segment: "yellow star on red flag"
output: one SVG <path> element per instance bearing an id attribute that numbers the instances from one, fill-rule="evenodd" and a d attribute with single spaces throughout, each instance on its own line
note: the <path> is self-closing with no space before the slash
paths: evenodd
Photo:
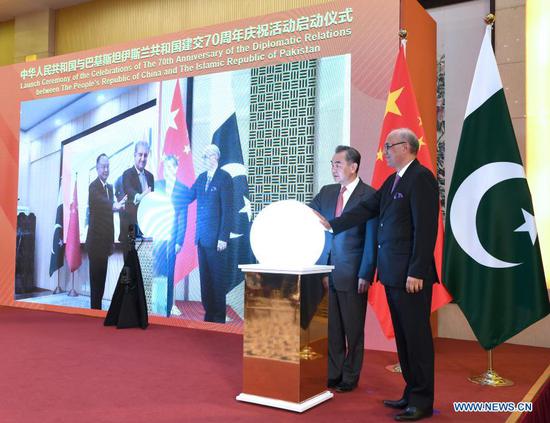
<path id="1" fill-rule="evenodd" d="M 388 112 L 390 112 L 399 116 L 403 115 L 402 114 L 398 107 L 396 103 L 402 92 L 404 88 L 405 87 L 402 87 L 394 91 L 390 91 L 388 97 L 384 116 L 386 116 Z"/>
<path id="2" fill-rule="evenodd" d="M 378 160 L 382 161 L 383 159 L 383 154 L 381 149 L 380 148 L 377 152 L 377 156 L 376 158 L 377 162 Z"/>
<path id="3" fill-rule="evenodd" d="M 421 137 L 418 139 L 419 143 L 419 151 L 421 147 L 427 144 L 423 141 L 423 137 Z"/>

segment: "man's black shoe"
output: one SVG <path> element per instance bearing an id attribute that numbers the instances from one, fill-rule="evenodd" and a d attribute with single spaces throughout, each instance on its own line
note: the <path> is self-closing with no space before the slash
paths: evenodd
<path id="1" fill-rule="evenodd" d="M 398 414 L 393 418 L 397 421 L 416 421 L 425 418 L 433 416 L 433 409 L 431 408 L 424 410 L 419 409 L 416 407 L 407 407 L 404 412 Z"/>
<path id="2" fill-rule="evenodd" d="M 337 387 L 341 382 L 341 379 L 328 379 L 327 386 L 327 388 L 333 389 Z"/>
<path id="3" fill-rule="evenodd" d="M 340 383 L 340 384 L 335 387 L 336 391 L 342 393 L 353 391 L 357 386 L 356 382 L 355 384 L 354 384 L 343 382 Z"/>
<path id="4" fill-rule="evenodd" d="M 404 398 L 402 398 L 398 400 L 383 400 L 383 402 L 384 406 L 396 409 L 404 409 L 408 406 L 408 401 Z"/>

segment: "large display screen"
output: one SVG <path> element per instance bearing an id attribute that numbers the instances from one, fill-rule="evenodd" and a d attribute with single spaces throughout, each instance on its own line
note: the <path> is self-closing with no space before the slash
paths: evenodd
<path id="1" fill-rule="evenodd" d="M 16 95 L 18 116 L 6 107 L 0 111 L 18 135 L 18 164 L 16 248 L 7 255 L 14 258 L 14 272 L 2 282 L 3 302 L 25 307 L 64 311 L 108 309 L 123 265 L 130 225 L 138 224 L 136 246 L 140 258 L 149 312 L 162 323 L 200 327 L 202 322 L 219 324 L 223 330 L 240 331 L 243 321 L 244 276 L 237 265 L 255 262 L 249 243 L 250 226 L 258 212 L 276 200 L 295 199 L 307 204 L 322 186 L 333 182 L 330 161 L 337 145 L 354 145 L 363 155 L 360 176 L 370 182 L 397 40 L 399 2 L 348 1 L 255 18 L 124 45 L 73 54 L 0 69 L 6 80 L 18 80 Z"/>

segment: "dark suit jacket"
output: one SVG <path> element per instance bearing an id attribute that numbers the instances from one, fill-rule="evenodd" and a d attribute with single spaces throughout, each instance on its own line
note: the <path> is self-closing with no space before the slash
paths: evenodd
<path id="1" fill-rule="evenodd" d="M 112 250 L 114 239 L 114 232 L 113 213 L 112 209 L 113 203 L 113 187 L 107 183 L 108 195 L 98 177 L 89 186 L 88 206 L 89 208 L 89 222 L 86 240 L 86 246 L 89 253 L 100 255 L 109 255 Z"/>
<path id="2" fill-rule="evenodd" d="M 119 239 L 122 242 L 127 241 L 128 229 L 129 224 L 137 224 L 137 210 L 138 206 L 134 204 L 135 195 L 142 192 L 141 183 L 137 171 L 133 165 L 132 167 L 123 172 L 122 179 L 122 190 L 121 197 L 128 195 L 125 205 L 125 212 L 120 213 L 121 229 Z M 154 176 L 149 171 L 144 170 L 148 186 L 150 186 L 152 191 L 154 191 Z"/>
<path id="3" fill-rule="evenodd" d="M 207 179 L 207 171 L 200 174 L 190 190 L 190 194 L 189 201 L 197 200 L 197 212 L 196 233 L 195 242 L 206 247 L 216 247 L 218 240 L 229 242 L 231 228 L 232 204 L 232 179 L 230 175 L 219 167 L 215 172 L 209 185 L 207 190 L 205 190 Z"/>
<path id="4" fill-rule="evenodd" d="M 439 202 L 438 185 L 432 173 L 415 159 L 408 168 L 392 193 L 391 190 L 396 174 L 392 174 L 375 194 L 367 200 L 362 200 L 356 207 L 343 213 L 341 217 L 330 221 L 334 233 L 339 233 L 349 228 L 363 223 L 369 218 L 379 215 L 378 236 L 378 278 L 385 286 L 404 287 L 408 276 L 423 279 L 425 283 L 437 282 L 437 277 L 433 255 L 437 233 Z"/>
<path id="5" fill-rule="evenodd" d="M 335 290 L 343 291 L 356 290 L 359 277 L 373 282 L 376 265 L 376 255 L 377 251 L 376 237 L 378 222 L 377 217 L 368 221 L 366 225 L 359 225 L 334 235 L 327 232 L 325 246 L 323 253 L 316 264 L 331 264 L 336 267 L 330 276 Z M 334 218 L 337 200 L 341 188 L 341 184 L 332 184 L 323 187 L 309 205 L 329 220 Z M 374 189 L 360 180 L 347 202 L 344 211 L 349 210 L 375 193 Z"/>

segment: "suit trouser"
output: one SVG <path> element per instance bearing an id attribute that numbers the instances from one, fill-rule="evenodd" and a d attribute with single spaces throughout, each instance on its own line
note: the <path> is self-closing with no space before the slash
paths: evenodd
<path id="1" fill-rule="evenodd" d="M 425 284 L 420 292 L 412 294 L 407 293 L 404 287 L 385 287 L 393 324 L 399 360 L 406 385 L 403 396 L 407 401 L 409 405 L 424 409 L 432 408 L 434 399 L 434 352 L 432 335 L 430 323 L 430 315 L 432 291 L 432 284 Z"/>
<path id="2" fill-rule="evenodd" d="M 367 294 L 358 294 L 356 290 L 344 291 L 335 290 L 331 285 L 329 292 L 328 351 L 329 355 L 328 366 L 328 378 L 334 380 L 341 380 L 346 383 L 354 384 L 358 382 L 363 362 L 364 348 L 364 326 L 367 303 Z"/>
<path id="3" fill-rule="evenodd" d="M 108 263 L 108 255 L 89 252 L 89 265 L 90 287 L 90 291 L 91 309 L 101 309 L 105 286 L 105 282 Z"/>
<path id="4" fill-rule="evenodd" d="M 201 299 L 205 312 L 204 321 L 221 323 L 225 323 L 226 311 L 226 273 L 225 275 L 227 256 L 227 249 L 221 252 L 217 251 L 216 247 L 207 247 L 203 246 L 199 243 L 197 246 L 198 252 L 201 292 Z"/>

